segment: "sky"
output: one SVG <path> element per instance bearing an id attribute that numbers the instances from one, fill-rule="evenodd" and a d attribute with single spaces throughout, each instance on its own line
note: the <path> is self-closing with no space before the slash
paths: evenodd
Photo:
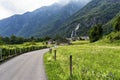
<path id="1" fill-rule="evenodd" d="M 52 4 L 56 2 L 62 4 L 64 3 L 64 5 L 68 3 L 70 1 L 79 1 L 79 0 L 4 0 L 0 0 L 0 19 L 6 18 L 11 16 L 15 14 L 22 14 L 28 11 L 32 11 L 39 8 L 43 6 L 47 6 Z M 91 0 L 80 0 L 81 2 L 83 2 L 83 4 Z"/>

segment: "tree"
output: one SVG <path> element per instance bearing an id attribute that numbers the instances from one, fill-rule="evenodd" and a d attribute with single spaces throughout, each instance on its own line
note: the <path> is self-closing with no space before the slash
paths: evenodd
<path id="1" fill-rule="evenodd" d="M 32 35 L 30 39 L 31 43 L 33 41 L 35 41 L 35 37 L 33 36 Z"/>
<path id="2" fill-rule="evenodd" d="M 43 38 L 43 41 L 47 41 L 51 39 L 51 38 L 47 36 Z"/>
<path id="3" fill-rule="evenodd" d="M 8 37 L 4 37 L 3 40 L 6 44 L 10 44 L 10 38 Z"/>
<path id="4" fill-rule="evenodd" d="M 4 44 L 3 39 L 2 35 L 1 37 L 0 35 L 0 45 L 3 45 Z"/>
<path id="5" fill-rule="evenodd" d="M 22 37 L 17 37 L 16 42 L 16 44 L 20 44 L 24 43 L 24 38 Z"/>
<path id="6" fill-rule="evenodd" d="M 90 42 L 94 42 L 102 38 L 103 34 L 103 31 L 102 26 L 103 25 L 99 24 L 94 26 L 90 29 L 89 35 L 90 39 Z"/>
<path id="7" fill-rule="evenodd" d="M 16 44 L 17 38 L 15 35 L 12 35 L 10 38 L 10 43 L 12 44 Z"/>
<path id="8" fill-rule="evenodd" d="M 114 29 L 116 32 L 120 31 L 120 16 L 114 21 L 113 25 Z"/>

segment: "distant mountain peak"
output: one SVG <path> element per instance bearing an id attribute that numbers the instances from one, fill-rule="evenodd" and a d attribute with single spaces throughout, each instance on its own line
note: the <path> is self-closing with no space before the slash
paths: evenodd
<path id="1" fill-rule="evenodd" d="M 14 34 L 14 35 L 19 36 L 29 37 L 32 36 L 41 36 L 39 37 L 48 36 L 52 36 L 52 35 L 56 29 L 57 30 L 65 21 L 66 20 L 76 12 L 84 6 L 85 5 L 79 4 L 76 2 L 69 2 L 71 3 L 67 4 L 64 6 L 60 4 L 56 3 L 52 5 L 48 6 L 45 6 L 35 10 L 36 11 L 30 12 L 28 12 L 22 15 L 17 16 L 15 15 L 6 19 L 0 21 L 0 34 L 4 36 L 10 36 Z"/>

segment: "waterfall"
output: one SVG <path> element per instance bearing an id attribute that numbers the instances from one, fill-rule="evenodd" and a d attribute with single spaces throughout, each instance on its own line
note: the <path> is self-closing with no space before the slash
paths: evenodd
<path id="1" fill-rule="evenodd" d="M 80 25 L 80 23 L 76 26 L 75 31 L 77 31 L 79 29 Z"/>
<path id="2" fill-rule="evenodd" d="M 80 23 L 76 26 L 75 30 L 73 30 L 71 34 L 71 38 L 77 37 L 77 32 L 80 27 Z"/>
<path id="3" fill-rule="evenodd" d="M 74 31 L 72 31 L 71 36 L 72 39 L 74 35 Z"/>

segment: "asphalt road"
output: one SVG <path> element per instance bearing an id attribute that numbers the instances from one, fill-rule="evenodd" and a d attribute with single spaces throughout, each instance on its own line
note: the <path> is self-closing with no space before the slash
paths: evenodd
<path id="1" fill-rule="evenodd" d="M 47 80 L 47 78 L 45 72 L 44 66 L 43 59 L 44 54 L 49 50 L 47 49 L 42 49 L 44 50 L 40 50 L 27 53 L 23 54 L 12 59 L 8 61 L 3 64 L 0 65 L 0 80 Z"/>

